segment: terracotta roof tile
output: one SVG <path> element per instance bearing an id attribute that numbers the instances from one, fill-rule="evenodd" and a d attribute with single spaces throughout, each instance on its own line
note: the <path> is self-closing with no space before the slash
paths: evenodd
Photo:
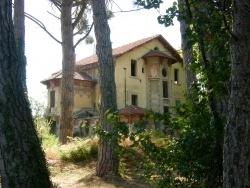
<path id="1" fill-rule="evenodd" d="M 96 80 L 91 78 L 87 73 L 83 72 L 75 72 L 74 75 L 74 79 L 78 80 L 87 81 L 93 82 L 97 82 Z M 57 71 L 59 72 L 54 73 L 48 78 L 44 80 L 41 81 L 41 83 L 46 84 L 46 82 L 48 82 L 50 80 L 57 79 L 61 79 L 62 77 L 62 71 Z"/>
<path id="2" fill-rule="evenodd" d="M 118 57 L 130 51 L 131 51 L 137 47 L 141 46 L 148 42 L 153 40 L 156 39 L 160 40 L 167 49 L 173 54 L 174 58 L 172 58 L 181 62 L 182 62 L 182 59 L 175 49 L 167 42 L 163 36 L 158 34 L 158 35 L 153 36 L 136 41 L 113 49 L 112 52 L 112 53 L 114 57 Z M 98 59 L 97 55 L 95 54 L 93 55 L 76 62 L 76 66 L 79 67 L 83 65 L 89 65 L 87 64 L 97 63 Z M 171 57 L 168 56 L 168 58 L 171 58 Z M 165 55 L 167 56 L 166 53 Z"/>
<path id="3" fill-rule="evenodd" d="M 170 58 L 176 60 L 176 59 L 170 56 L 169 56 L 166 54 L 160 51 L 156 50 L 151 50 L 144 55 L 141 57 L 156 57 L 154 56 L 161 57 Z"/>
<path id="4" fill-rule="evenodd" d="M 181 62 L 183 61 L 179 54 L 177 52 L 168 42 L 162 35 L 158 34 L 158 35 L 153 36 L 136 41 L 116 48 L 112 50 L 112 53 L 114 57 L 118 57 L 130 51 L 131 51 L 137 47 L 144 45 L 146 43 L 155 39 L 158 39 L 172 54 L 174 58 L 168 56 L 168 58 L 169 58 L 173 59 L 173 63 L 177 61 Z M 76 62 L 76 69 L 77 71 L 81 71 L 81 69 L 92 68 L 93 66 L 97 66 L 97 64 L 98 58 L 96 54 L 93 55 Z M 61 78 L 60 75 L 61 75 L 61 71 L 58 71 L 50 76 L 50 77 L 40 82 L 43 83 L 44 83 L 49 80 L 54 79 Z M 80 76 L 75 75 L 81 80 L 85 79 L 80 77 L 82 76 Z M 163 54 L 164 53 L 160 54 L 157 54 L 162 56 Z M 166 53 L 165 56 L 167 56 Z M 91 80 L 89 79 L 88 79 L 89 81 Z"/>
<path id="5" fill-rule="evenodd" d="M 172 63 L 172 64 L 177 62 L 178 61 L 177 59 L 166 54 L 160 51 L 156 50 L 150 50 L 150 51 L 143 55 L 142 58 L 151 57 L 159 57 L 168 58 L 170 63 Z"/>
<path id="6" fill-rule="evenodd" d="M 116 57 L 128 52 L 132 50 L 137 47 L 141 46 L 146 43 L 162 35 L 156 35 L 154 36 L 153 36 L 146 38 L 130 43 L 117 48 L 113 49 L 113 56 L 115 56 Z"/>
<path id="7" fill-rule="evenodd" d="M 144 114 L 144 109 L 137 106 L 131 105 L 130 105 L 126 106 L 126 107 L 119 110 L 119 114 L 129 114 L 127 115 L 132 114 Z"/>
<path id="8" fill-rule="evenodd" d="M 77 62 L 76 61 L 76 66 L 83 65 L 91 64 L 92 63 L 96 63 L 98 60 L 98 58 L 96 54 L 93 55 L 88 57 L 81 60 Z"/>

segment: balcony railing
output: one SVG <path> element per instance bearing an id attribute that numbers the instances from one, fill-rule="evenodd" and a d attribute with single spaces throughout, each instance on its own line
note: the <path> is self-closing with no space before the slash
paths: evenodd
<path id="1" fill-rule="evenodd" d="M 59 114 L 60 110 L 58 107 L 50 107 L 52 108 L 47 108 L 46 110 L 46 114 Z"/>

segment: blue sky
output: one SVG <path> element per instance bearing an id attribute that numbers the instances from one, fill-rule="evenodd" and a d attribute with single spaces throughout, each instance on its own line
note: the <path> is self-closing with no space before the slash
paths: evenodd
<path id="1" fill-rule="evenodd" d="M 26 46 L 27 68 L 27 78 L 28 92 L 29 96 L 38 100 L 43 101 L 46 94 L 46 87 L 39 82 L 48 77 L 53 73 L 61 69 L 61 45 L 56 42 L 34 23 L 26 18 Z M 111 32 L 112 47 L 116 47 L 144 38 L 158 34 L 162 34 L 173 47 L 180 49 L 181 43 L 178 21 L 174 26 L 167 28 L 157 23 L 157 16 L 159 13 L 164 14 L 166 8 L 169 4 L 171 5 L 173 1 L 169 0 L 161 10 L 143 10 L 126 13 L 116 13 L 114 18 L 109 21 Z M 56 37 L 60 40 L 60 20 L 50 15 L 48 12 L 53 12 L 49 3 L 49 1 L 43 0 L 26 0 L 25 11 L 43 22 L 47 29 Z M 76 48 L 76 59 L 79 60 L 94 53 L 94 45 L 85 45 L 83 41 L 82 44 Z M 114 0 L 123 11 L 134 9 L 132 0 Z M 117 6 L 113 5 L 114 12 L 119 10 Z M 94 36 L 93 31 L 92 34 Z"/>

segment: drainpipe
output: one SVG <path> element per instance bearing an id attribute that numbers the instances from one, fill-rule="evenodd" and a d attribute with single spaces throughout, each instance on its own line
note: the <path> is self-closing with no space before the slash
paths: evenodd
<path id="1" fill-rule="evenodd" d="M 125 72 L 124 83 L 124 97 L 125 95 L 124 100 L 125 106 L 126 108 L 126 97 L 127 99 L 126 94 L 126 68 L 125 67 L 123 68 Z"/>

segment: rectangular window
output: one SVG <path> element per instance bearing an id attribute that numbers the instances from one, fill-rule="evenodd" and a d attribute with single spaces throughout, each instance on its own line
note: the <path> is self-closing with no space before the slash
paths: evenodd
<path id="1" fill-rule="evenodd" d="M 137 106 L 138 104 L 138 96 L 137 95 L 133 95 L 132 93 L 131 98 L 131 102 L 132 100 L 131 104 Z"/>
<path id="2" fill-rule="evenodd" d="M 55 107 L 55 91 L 50 91 L 50 108 Z"/>
<path id="3" fill-rule="evenodd" d="M 168 82 L 167 81 L 163 81 L 163 98 L 168 98 Z"/>
<path id="4" fill-rule="evenodd" d="M 131 76 L 137 76 L 136 73 L 136 60 L 131 60 Z"/>
<path id="5" fill-rule="evenodd" d="M 168 106 L 164 106 L 164 113 L 168 113 L 169 111 L 169 107 Z"/>
<path id="6" fill-rule="evenodd" d="M 179 70 L 178 69 L 174 69 L 174 82 L 175 84 L 179 84 Z"/>

